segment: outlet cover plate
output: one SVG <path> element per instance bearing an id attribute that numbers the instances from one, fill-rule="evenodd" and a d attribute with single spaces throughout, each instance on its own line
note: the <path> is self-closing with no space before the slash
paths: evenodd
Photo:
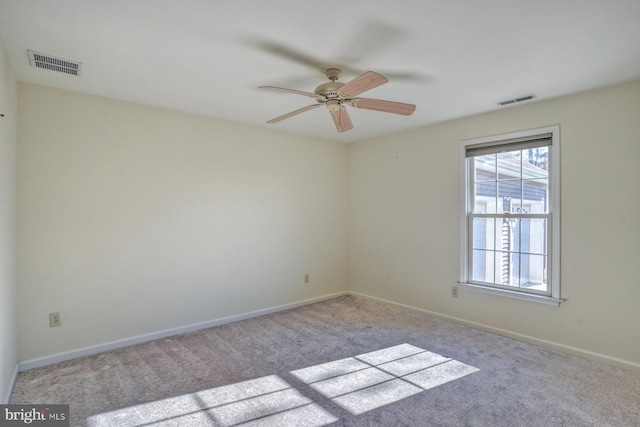
<path id="1" fill-rule="evenodd" d="M 50 327 L 54 327 L 61 326 L 61 313 L 59 312 L 54 312 L 49 314 L 49 317 Z"/>

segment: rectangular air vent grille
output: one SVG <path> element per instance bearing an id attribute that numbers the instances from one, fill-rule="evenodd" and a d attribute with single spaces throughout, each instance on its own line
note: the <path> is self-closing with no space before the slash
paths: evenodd
<path id="1" fill-rule="evenodd" d="M 61 58 L 28 50 L 29 59 L 31 66 L 35 67 L 64 73 L 77 76 L 80 76 L 81 67 L 82 63 Z"/>
<path id="2" fill-rule="evenodd" d="M 536 96 L 532 94 L 530 95 L 529 95 L 517 98 L 507 100 L 500 102 L 498 102 L 498 105 L 503 106 L 531 100 L 536 98 Z"/>

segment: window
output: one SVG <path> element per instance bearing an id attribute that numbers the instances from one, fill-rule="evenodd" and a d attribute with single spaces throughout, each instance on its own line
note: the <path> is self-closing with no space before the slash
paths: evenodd
<path id="1" fill-rule="evenodd" d="M 560 234 L 559 207 L 559 126 L 510 134 L 462 141 L 462 157 L 464 176 L 462 228 L 462 239 L 461 286 L 465 288 L 557 305 L 561 302 L 559 288 L 559 238 Z"/>

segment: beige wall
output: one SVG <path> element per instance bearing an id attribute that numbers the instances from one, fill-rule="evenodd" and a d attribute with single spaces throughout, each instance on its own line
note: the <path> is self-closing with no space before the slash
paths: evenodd
<path id="1" fill-rule="evenodd" d="M 25 84 L 19 84 L 18 213 L 18 291 L 20 361 L 343 291 L 350 290 L 521 335 L 640 364 L 640 341 L 638 335 L 640 290 L 635 269 L 640 252 L 640 169 L 636 165 L 640 150 L 640 81 L 557 99 L 536 102 L 351 145 L 343 145 L 164 110 Z M 562 174 L 562 297 L 568 301 L 555 307 L 465 291 L 455 300 L 449 294 L 459 274 L 460 193 L 459 140 L 557 124 L 561 126 Z M 63 328 L 48 328 L 48 312 L 62 311 Z M 311 284 L 302 283 L 304 273 L 311 273 Z"/>
<path id="2" fill-rule="evenodd" d="M 349 147 L 350 224 L 350 285 L 352 290 L 472 322 L 640 364 L 640 290 L 638 270 L 640 249 L 640 81 L 547 101 L 542 101 L 431 126 L 415 131 L 355 144 Z M 451 298 L 451 288 L 459 277 L 460 193 L 459 140 L 523 130 L 560 124 L 562 229 L 561 250 L 561 296 L 567 300 L 559 308 L 462 290 L 458 299 Z"/>
<path id="3" fill-rule="evenodd" d="M 16 327 L 15 252 L 16 167 L 17 118 L 16 95 L 16 83 L 8 61 L 4 47 L 0 41 L 0 113 L 5 116 L 0 118 L 0 404 L 8 401 L 9 393 L 17 366 L 17 331 Z"/>
<path id="4" fill-rule="evenodd" d="M 18 253 L 20 361 L 30 359 L 330 294 L 347 288 L 347 231 L 346 146 L 212 119 L 21 83 L 19 87 L 18 210 Z M 48 312 L 62 311 L 63 327 L 48 328 Z M 310 284 L 303 284 L 305 272 L 310 274 Z"/>

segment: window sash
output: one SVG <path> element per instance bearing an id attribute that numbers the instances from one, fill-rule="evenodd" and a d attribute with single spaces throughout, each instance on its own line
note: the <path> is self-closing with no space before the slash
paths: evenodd
<path id="1" fill-rule="evenodd" d="M 554 266 L 552 261 L 553 257 L 552 238 L 553 234 L 552 215 L 549 213 L 528 214 L 514 213 L 497 214 L 489 213 L 469 213 L 467 227 L 468 233 L 467 252 L 467 283 L 512 291 L 544 296 L 551 297 L 553 293 L 551 280 Z M 529 255 L 537 256 L 541 255 L 545 256 L 547 260 L 546 269 L 547 267 L 546 275 L 547 279 L 546 284 L 546 290 L 543 291 L 519 286 L 509 285 L 494 282 L 489 282 L 473 279 L 474 251 L 485 249 L 474 248 L 474 228 L 473 223 L 476 218 L 499 219 L 547 219 L 547 224 L 545 236 L 546 240 L 546 250 L 544 254 L 537 253 L 518 250 L 511 250 L 505 251 L 510 254 Z M 494 244 L 492 249 L 486 249 L 487 252 L 505 252 L 497 249 Z"/>

